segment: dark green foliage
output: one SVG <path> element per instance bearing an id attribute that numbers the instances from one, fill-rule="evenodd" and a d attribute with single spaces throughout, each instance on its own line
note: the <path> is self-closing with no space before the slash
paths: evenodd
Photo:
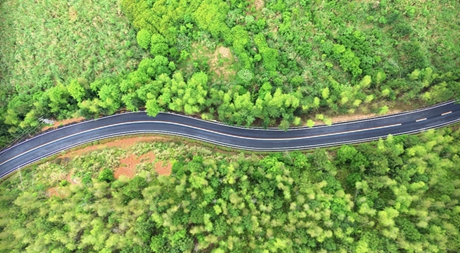
<path id="1" fill-rule="evenodd" d="M 114 177 L 113 171 L 110 169 L 106 168 L 101 171 L 98 177 L 98 180 L 102 182 L 110 182 L 114 181 L 115 178 Z"/>
<path id="2" fill-rule="evenodd" d="M 64 186 L 63 187 L 68 185 L 70 183 L 66 180 L 62 180 L 60 183 L 60 186 Z"/>
<path id="3" fill-rule="evenodd" d="M 125 202 L 128 202 L 133 199 L 142 199 L 142 190 L 148 185 L 144 177 L 135 176 L 132 180 L 130 180 L 128 184 L 124 186 L 122 191 L 125 197 Z"/>

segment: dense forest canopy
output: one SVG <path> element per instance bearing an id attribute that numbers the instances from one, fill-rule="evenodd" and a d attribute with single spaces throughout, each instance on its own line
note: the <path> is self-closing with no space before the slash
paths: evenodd
<path id="1" fill-rule="evenodd" d="M 347 145 L 332 149 L 317 149 L 308 153 L 294 152 L 274 153 L 262 155 L 248 153 L 230 154 L 199 146 L 189 146 L 171 142 L 141 143 L 127 150 L 112 148 L 74 157 L 71 161 L 52 160 L 17 173 L 0 185 L 0 252 L 249 252 L 457 252 L 460 247 L 459 233 L 460 223 L 460 130 L 448 128 L 429 131 L 418 136 L 390 136 L 386 139 L 353 146 Z M 120 159 L 132 154 L 140 157 L 152 151 L 156 155 L 156 162 L 143 162 L 137 165 L 135 176 L 131 179 L 124 176 L 114 179 L 114 168 L 120 167 Z M 172 175 L 159 177 L 153 166 L 158 160 L 172 164 Z M 72 172 L 72 184 L 65 180 L 66 175 Z M 51 186 L 56 194 L 48 195 Z"/>
<path id="2" fill-rule="evenodd" d="M 460 5 L 458 1 L 351 1 L 197 0 L 122 0 L 119 6 L 112 0 L 84 3 L 47 0 L 40 3 L 8 0 L 1 3 L 0 13 L 6 21 L 2 23 L 1 70 L 0 110 L 1 142 L 5 144 L 13 137 L 19 137 L 40 124 L 38 117 L 58 119 L 77 116 L 96 117 L 113 113 L 122 108 L 134 111 L 146 108 L 150 116 L 162 111 L 173 111 L 240 125 L 278 125 L 283 129 L 308 122 L 311 127 L 315 118 L 330 124 L 330 120 L 323 113 L 332 114 L 362 112 L 386 113 L 390 102 L 425 105 L 447 100 L 459 95 L 460 24 L 456 22 Z"/>
<path id="3" fill-rule="evenodd" d="M 332 124 L 327 115 L 370 112 L 386 114 L 389 103 L 427 105 L 460 97 L 460 23 L 458 17 L 460 2 L 439 0 L 429 1 L 384 0 L 376 1 L 272 0 L 143 0 L 60 1 L 2 0 L 0 6 L 0 146 L 4 146 L 41 126 L 40 118 L 59 119 L 81 116 L 89 118 L 112 114 L 121 109 L 133 111 L 145 110 L 153 116 L 162 111 L 173 111 L 232 124 L 288 127 L 305 124 L 312 127 L 316 119 Z M 459 231 L 460 225 L 460 131 L 457 126 L 429 131 L 417 136 L 399 136 L 364 144 L 303 152 L 227 154 L 211 148 L 166 142 L 142 143 L 128 150 L 113 148 L 74 157 L 71 161 L 51 160 L 20 171 L 0 183 L 0 252 L 303 252 L 457 252 L 460 247 Z M 115 178 L 114 169 L 120 166 L 120 159 L 132 153 L 139 157 L 153 151 L 156 159 L 172 165 L 171 176 L 160 176 L 154 170 L 154 162 L 143 162 L 138 165 L 133 178 L 122 176 Z M 70 171 L 73 184 L 65 179 Z"/>

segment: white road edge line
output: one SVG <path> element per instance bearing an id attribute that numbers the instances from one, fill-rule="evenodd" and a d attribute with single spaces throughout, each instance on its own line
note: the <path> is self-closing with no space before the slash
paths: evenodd
<path id="1" fill-rule="evenodd" d="M 250 148 L 243 146 L 234 145 L 230 145 L 216 141 L 212 140 L 197 138 L 194 136 L 187 136 L 187 134 L 183 134 L 171 133 L 160 131 L 139 131 L 145 133 L 156 134 L 170 134 L 174 136 L 191 137 L 203 141 L 208 141 L 211 143 L 218 144 L 228 147 L 257 151 L 281 151 L 287 149 L 279 149 L 275 148 L 271 149 L 266 149 Z M 369 141 L 376 140 L 380 138 L 384 138 L 388 135 L 378 136 L 348 141 L 337 142 L 333 143 L 313 145 L 304 146 L 300 146 L 293 148 L 289 148 L 286 150 L 299 150 L 313 148 L 326 147 L 339 145 L 344 144 L 348 144 L 359 143 Z M 84 144 L 89 142 L 84 142 L 76 144 L 77 145 L 72 144 L 56 152 L 46 154 L 39 157 L 33 160 L 28 163 L 24 163 L 16 167 L 11 169 L 4 175 L 0 175 L 0 179 L 12 173 L 18 169 L 22 167 L 27 166 L 39 160 L 50 156 L 73 147 Z M 133 134 L 138 131 L 128 131 L 121 134 L 116 135 L 100 136 L 100 138 L 97 137 L 88 141 L 98 140 L 108 138 L 115 136 L 121 136 L 126 135 Z M 435 125 L 429 128 L 432 129 L 442 127 L 451 124 L 455 123 L 460 121 L 460 118 L 452 121 L 440 124 Z M 408 131 L 395 134 L 397 135 L 419 133 L 421 132 L 417 130 Z"/>
<path id="2" fill-rule="evenodd" d="M 387 125 L 377 127 L 354 130 L 325 134 L 309 136 L 288 138 L 261 138 L 247 137 L 229 134 L 224 133 L 211 130 L 174 122 L 162 121 L 153 122 L 151 121 L 134 121 L 132 122 L 126 122 L 109 125 L 99 127 L 83 131 L 62 137 L 35 147 L 15 156 L 8 159 L 0 163 L 2 165 L 16 158 L 43 147 L 62 140 L 81 134 L 101 129 L 113 127 L 123 125 L 140 123 L 157 124 L 169 124 L 181 126 L 186 127 L 220 135 L 242 139 L 256 140 L 267 141 L 276 141 L 306 139 L 329 136 L 344 134 L 374 130 L 392 127 L 401 125 L 401 123 L 397 124 Z"/>
<path id="3" fill-rule="evenodd" d="M 117 117 L 123 114 L 134 114 L 143 112 L 145 111 L 140 111 L 136 112 L 123 112 L 123 113 L 106 116 L 102 118 L 94 119 L 67 125 L 59 128 L 40 133 L 36 135 L 29 139 L 27 139 L 19 143 L 20 144 L 27 142 L 40 137 L 46 134 L 64 129 L 72 126 L 81 125 L 87 124 L 92 122 L 108 118 Z M 433 106 L 414 110 L 413 111 L 409 111 L 372 118 L 360 120 L 360 122 L 365 122 L 387 118 L 390 118 L 419 112 L 426 111 L 455 103 L 455 101 L 448 101 Z M 247 128 L 227 125 L 220 122 L 214 124 L 233 127 L 238 128 L 250 130 L 260 130 L 257 128 Z M 349 124 L 356 123 L 356 121 L 351 121 L 349 122 L 339 122 L 332 125 L 344 125 Z M 163 112 L 161 113 L 174 115 L 189 118 L 191 118 L 187 116 L 179 114 L 173 113 Z M 4 153 L 8 150 L 14 148 L 17 144 L 9 147 L 1 151 L 0 150 L 0 154 Z M 301 127 L 297 128 L 291 128 L 290 131 L 293 131 L 306 129 L 306 127 Z M 213 123 L 208 121 L 196 118 L 192 118 L 196 120 L 211 123 Z M 315 126 L 317 128 L 328 127 L 323 125 Z M 272 131 L 283 131 L 285 130 L 266 129 Z"/>
<path id="4" fill-rule="evenodd" d="M 451 112 L 453 111 L 447 111 L 449 112 L 445 112 L 440 115 L 443 116 L 453 113 Z"/>
<path id="5" fill-rule="evenodd" d="M 420 118 L 422 119 L 417 119 L 416 122 L 418 122 L 423 121 L 428 119 L 426 118 Z"/>

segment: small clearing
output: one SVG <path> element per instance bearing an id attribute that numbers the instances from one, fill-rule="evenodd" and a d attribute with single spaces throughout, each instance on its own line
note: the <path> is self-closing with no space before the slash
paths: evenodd
<path id="1" fill-rule="evenodd" d="M 219 79 L 228 80 L 231 76 L 236 74 L 235 70 L 232 69 L 232 65 L 234 64 L 235 60 L 229 48 L 222 46 L 217 46 L 214 51 L 210 48 L 200 43 L 192 44 L 191 58 L 191 62 L 189 62 L 187 67 L 190 71 L 194 61 L 206 61 L 209 67 L 210 72 L 215 74 L 215 78 Z"/>
<path id="2" fill-rule="evenodd" d="M 159 175 L 163 175 L 167 176 L 171 175 L 172 170 L 172 166 L 171 162 L 169 162 L 165 164 L 164 163 L 160 161 L 155 164 L 155 170 L 158 174 Z"/>
<path id="3" fill-rule="evenodd" d="M 67 181 L 72 184 L 79 184 L 80 182 L 79 183 L 78 179 L 72 177 L 73 175 L 73 171 L 67 175 L 66 178 Z"/>
<path id="4" fill-rule="evenodd" d="M 219 78 L 223 78 L 224 80 L 228 80 L 229 76 L 234 75 L 235 71 L 231 69 L 231 67 L 234 61 L 234 59 L 229 48 L 221 46 L 218 46 L 214 52 L 213 57 L 209 60 L 208 65 L 209 63 L 210 68 Z"/>
<path id="5" fill-rule="evenodd" d="M 264 1 L 262 0 L 254 0 L 254 6 L 256 10 L 261 10 L 264 6 Z"/>
<path id="6" fill-rule="evenodd" d="M 46 191 L 46 196 L 49 197 L 56 196 L 60 198 L 65 198 L 66 196 L 66 194 L 65 193 L 61 191 L 60 187 L 51 187 L 53 188 L 48 188 Z"/>
<path id="7" fill-rule="evenodd" d="M 143 163 L 153 163 L 155 160 L 155 155 L 152 151 L 148 153 L 137 157 L 136 155 L 132 154 L 125 158 L 120 159 L 121 166 L 115 169 L 114 176 L 117 180 L 121 174 L 130 178 L 134 177 L 136 173 L 136 165 Z M 160 175 L 170 175 L 171 173 L 172 164 L 170 163 L 164 164 L 160 161 L 155 163 L 155 171 Z"/>
<path id="8" fill-rule="evenodd" d="M 137 155 L 132 154 L 125 158 L 120 159 L 120 162 L 121 166 L 115 169 L 114 174 L 114 178 L 118 179 L 120 175 L 124 175 L 130 178 L 134 177 L 136 173 L 136 165 L 141 163 L 148 162 L 154 162 L 155 158 L 155 156 L 153 152 L 149 152 L 149 153 L 142 155 L 139 157 L 135 156 Z"/>

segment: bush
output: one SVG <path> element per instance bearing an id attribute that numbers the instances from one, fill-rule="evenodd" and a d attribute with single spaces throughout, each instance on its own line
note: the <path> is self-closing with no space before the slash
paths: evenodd
<path id="1" fill-rule="evenodd" d="M 143 48 L 147 50 L 150 44 L 152 34 L 147 30 L 146 29 L 142 29 L 137 33 L 136 40 L 137 38 L 137 43 Z"/>
<path id="2" fill-rule="evenodd" d="M 114 175 L 112 170 L 106 168 L 102 171 L 101 172 L 98 177 L 98 180 L 102 182 L 103 181 L 107 182 L 111 182 L 115 180 Z"/>
<path id="3" fill-rule="evenodd" d="M 69 185 L 69 182 L 67 180 L 63 180 L 60 182 L 60 186 L 64 187 L 65 186 Z"/>

